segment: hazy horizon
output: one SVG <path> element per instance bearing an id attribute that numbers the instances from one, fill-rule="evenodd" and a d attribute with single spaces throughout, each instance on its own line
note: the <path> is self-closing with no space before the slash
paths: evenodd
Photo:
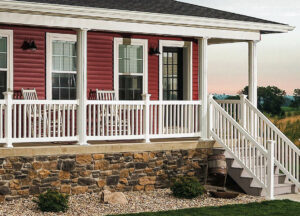
<path id="1" fill-rule="evenodd" d="M 288 33 L 278 34 L 263 35 L 261 40 L 258 44 L 258 86 L 274 85 L 286 91 L 290 96 L 295 88 L 300 88 L 300 28 L 300 1 L 292 0 L 254 0 L 250 1 L 232 0 L 179 0 L 181 1 L 223 10 L 247 15 L 288 24 L 297 28 L 293 31 Z M 209 54 L 208 60 L 209 88 L 209 93 L 228 94 L 235 94 L 248 84 L 248 47 L 246 43 L 235 43 L 237 44 L 215 45 L 209 46 L 208 52 Z"/>

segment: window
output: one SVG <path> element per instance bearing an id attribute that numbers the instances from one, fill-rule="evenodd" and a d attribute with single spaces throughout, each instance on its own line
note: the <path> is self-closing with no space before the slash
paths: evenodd
<path id="1" fill-rule="evenodd" d="M 116 64 L 115 73 L 115 87 L 118 92 L 118 96 L 119 100 L 142 100 L 142 94 L 146 92 L 147 87 L 146 80 L 146 76 L 147 68 L 146 70 L 147 48 L 147 41 L 145 40 L 131 39 L 130 42 L 123 43 L 123 39 L 117 38 L 115 44 L 115 50 L 117 58 L 115 58 L 115 66 Z"/>
<path id="2" fill-rule="evenodd" d="M 3 93 L 7 91 L 12 91 L 13 89 L 13 31 L 11 30 L 4 30 L 0 29 L 0 99 L 4 99 L 4 97 Z"/>
<path id="3" fill-rule="evenodd" d="M 51 56 L 47 56 L 49 65 L 51 69 L 48 69 L 47 74 L 48 81 L 47 82 L 48 85 L 47 90 L 47 98 L 54 100 L 76 100 L 76 96 L 77 66 L 77 62 L 76 39 L 76 35 L 50 34 L 48 34 L 47 37 L 48 49 L 49 49 L 47 54 Z"/>
<path id="4" fill-rule="evenodd" d="M 7 37 L 4 37 L 0 36 L 0 99 L 4 99 L 4 97 L 3 93 L 7 91 L 7 82 L 8 64 L 8 54 Z"/>

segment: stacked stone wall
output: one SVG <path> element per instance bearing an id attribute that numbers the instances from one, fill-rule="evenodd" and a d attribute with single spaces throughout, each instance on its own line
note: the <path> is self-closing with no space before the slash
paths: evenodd
<path id="1" fill-rule="evenodd" d="M 100 192 L 105 186 L 109 187 L 113 191 L 119 191 L 142 190 L 148 191 L 160 188 L 165 188 L 169 186 L 170 179 L 179 176 L 195 176 L 201 180 L 203 180 L 206 174 L 207 157 L 212 153 L 212 149 L 198 149 L 194 150 L 156 151 L 151 152 L 100 154 L 85 154 L 63 155 L 40 156 L 28 157 L 8 157 L 0 159 L 0 201 L 10 200 L 31 195 L 37 195 L 49 189 L 54 189 L 67 194 L 79 194 L 89 192 Z"/>

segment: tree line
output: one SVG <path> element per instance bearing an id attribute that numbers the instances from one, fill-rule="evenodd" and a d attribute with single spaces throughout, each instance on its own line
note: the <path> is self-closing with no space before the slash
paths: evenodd
<path id="1" fill-rule="evenodd" d="M 275 116 L 275 115 L 282 116 L 286 113 L 282 109 L 283 106 L 286 102 L 286 97 L 285 99 L 286 94 L 285 90 L 283 90 L 275 86 L 271 86 L 263 87 L 262 86 L 257 88 L 257 100 L 258 108 L 260 111 L 268 113 Z M 293 95 L 293 100 L 290 105 L 290 106 L 296 108 L 300 108 L 300 89 L 295 89 Z M 239 92 L 243 94 L 248 95 L 249 90 L 247 85 L 244 89 Z"/>

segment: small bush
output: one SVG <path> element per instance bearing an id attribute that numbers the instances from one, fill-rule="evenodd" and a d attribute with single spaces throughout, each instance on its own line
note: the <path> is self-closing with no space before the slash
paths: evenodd
<path id="1" fill-rule="evenodd" d="M 205 190 L 204 188 L 196 178 L 192 177 L 181 177 L 174 180 L 173 181 L 171 185 L 171 191 L 172 191 L 174 196 L 178 198 L 182 198 L 191 199 L 204 194 Z"/>
<path id="2" fill-rule="evenodd" d="M 46 212 L 65 212 L 68 208 L 68 200 L 69 196 L 67 195 L 62 194 L 56 191 L 50 190 L 49 190 L 45 193 L 41 194 L 38 196 L 38 200 L 33 200 L 38 206 L 41 211 Z"/>

